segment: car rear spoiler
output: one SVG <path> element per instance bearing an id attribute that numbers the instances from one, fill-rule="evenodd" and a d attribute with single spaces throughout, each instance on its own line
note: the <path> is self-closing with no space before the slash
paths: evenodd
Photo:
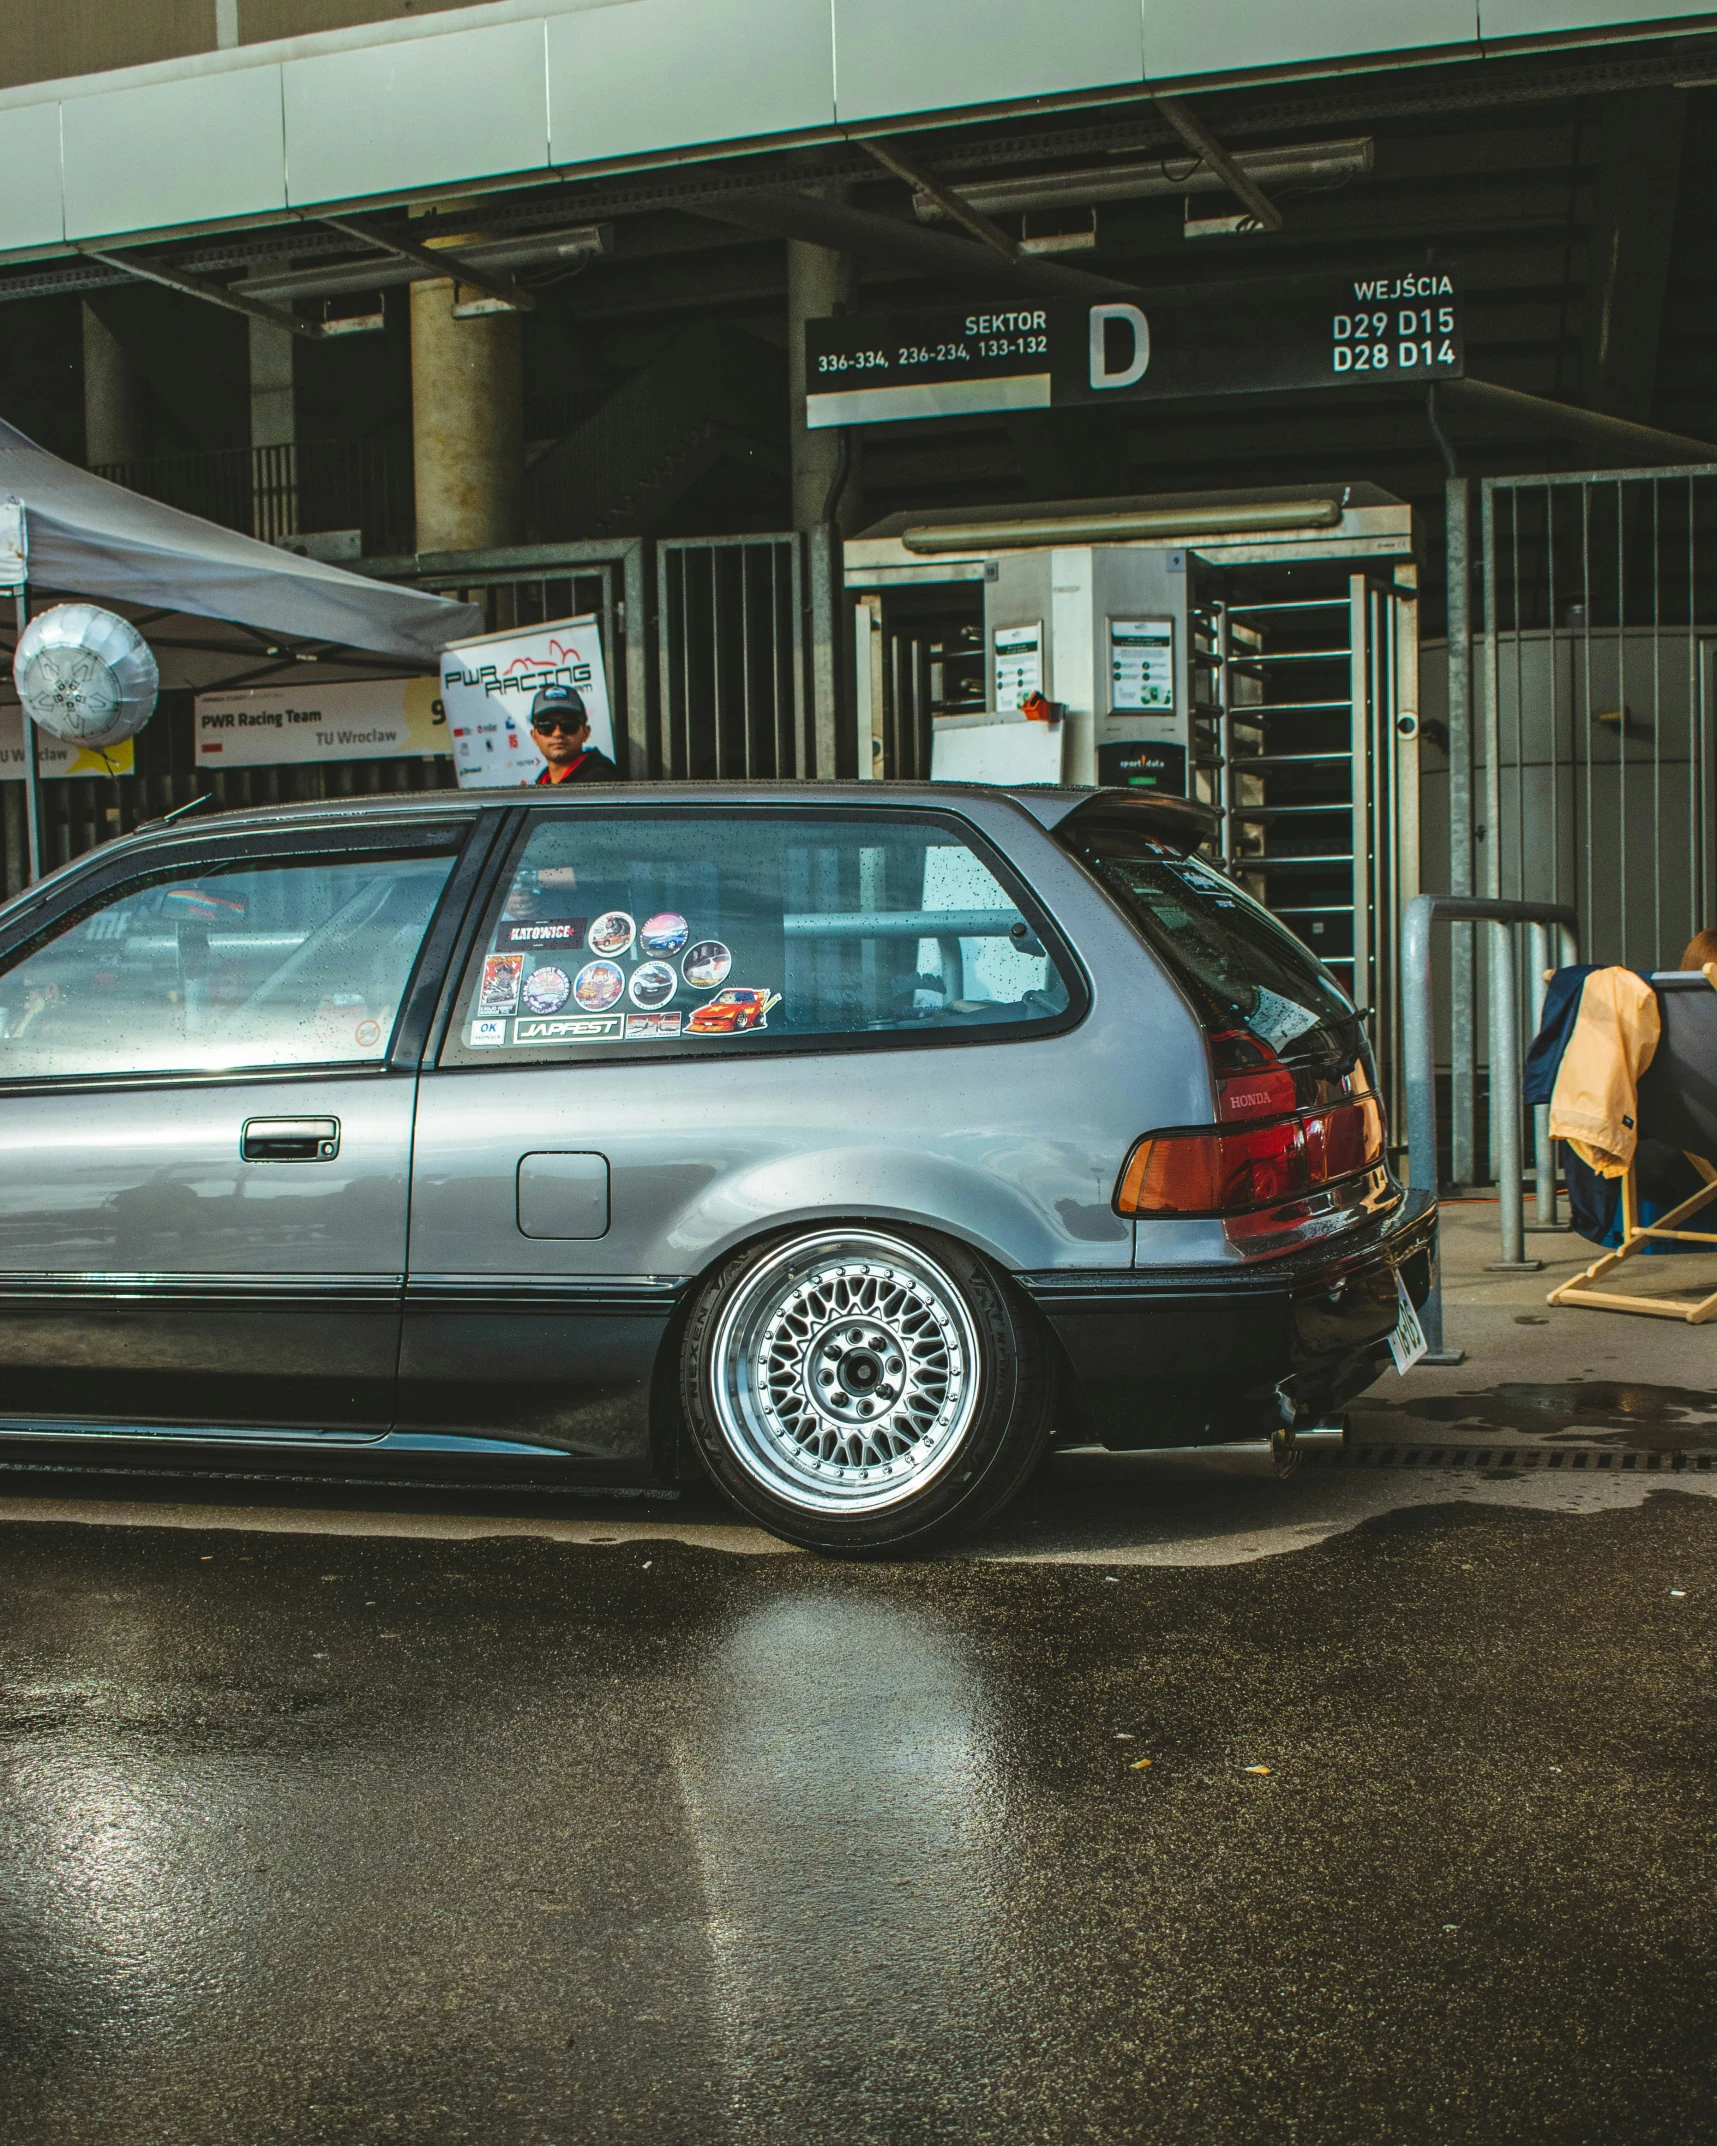
<path id="1" fill-rule="evenodd" d="M 1057 834 L 1098 822 L 1135 831 L 1192 851 L 1215 840 L 1221 825 L 1221 814 L 1215 807 L 1193 800 L 1117 787 L 1094 790 L 1079 801 L 1056 825 Z"/>

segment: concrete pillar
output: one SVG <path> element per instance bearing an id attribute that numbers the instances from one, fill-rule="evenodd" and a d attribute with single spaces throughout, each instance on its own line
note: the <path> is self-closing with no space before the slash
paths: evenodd
<path id="1" fill-rule="evenodd" d="M 424 552 L 494 548 L 520 542 L 523 531 L 523 402 L 522 319 L 514 312 L 496 312 L 456 320 L 451 282 L 419 282 L 410 286 L 413 430 L 417 549 Z"/>
<path id="2" fill-rule="evenodd" d="M 295 338 L 290 332 L 253 318 L 249 323 L 249 363 L 253 533 L 267 542 L 298 534 L 300 527 L 298 470 L 296 461 Z"/>
<path id="3" fill-rule="evenodd" d="M 85 453 L 86 466 L 95 467 L 137 460 L 143 448 L 144 391 L 141 376 L 126 350 L 87 302 L 82 305 L 82 329 Z"/>
<path id="4" fill-rule="evenodd" d="M 853 257 L 806 241 L 787 240 L 787 296 L 793 526 L 802 531 L 820 526 L 838 469 L 843 435 L 837 428 L 809 430 L 805 422 L 806 386 L 804 328 L 806 320 L 829 317 L 849 302 L 854 284 Z M 834 516 L 843 533 L 849 533 L 863 522 L 859 428 L 846 428 L 848 466 Z"/>
<path id="5" fill-rule="evenodd" d="M 289 331 L 252 318 L 249 324 L 250 435 L 253 447 L 284 445 L 296 442 L 296 416 L 294 362 L 296 339 Z"/>

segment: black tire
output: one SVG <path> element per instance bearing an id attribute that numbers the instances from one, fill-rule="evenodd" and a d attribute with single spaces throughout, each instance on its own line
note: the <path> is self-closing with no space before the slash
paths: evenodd
<path id="1" fill-rule="evenodd" d="M 681 1401 L 695 1449 L 715 1483 L 742 1511 L 784 1539 L 817 1551 L 874 1556 L 918 1550 L 980 1526 L 1012 1497 L 1041 1462 L 1050 1436 L 1054 1388 L 1052 1357 L 1034 1313 L 1003 1275 L 970 1249 L 936 1233 L 889 1225 L 841 1224 L 787 1231 L 732 1256 L 709 1277 L 690 1310 L 681 1348 Z"/>

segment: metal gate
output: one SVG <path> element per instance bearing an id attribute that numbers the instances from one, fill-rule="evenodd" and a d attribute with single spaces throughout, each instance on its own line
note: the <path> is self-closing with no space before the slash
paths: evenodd
<path id="1" fill-rule="evenodd" d="M 1327 594 L 1306 591 L 1313 570 L 1301 569 L 1294 593 L 1280 593 L 1266 575 L 1255 597 L 1238 572 L 1229 598 L 1197 608 L 1194 634 L 1193 789 L 1221 812 L 1220 849 L 1225 867 L 1341 977 L 1364 1012 L 1388 1086 L 1398 1084 L 1400 1017 L 1396 957 L 1403 906 L 1418 890 L 1417 619 L 1410 567 L 1393 580 L 1339 568 L 1324 571 Z"/>
<path id="2" fill-rule="evenodd" d="M 370 562 L 364 570 L 391 580 L 408 581 L 428 591 L 480 605 L 490 632 L 589 614 L 599 618 L 618 756 L 629 774 L 652 772 L 649 694 L 647 571 L 644 539 L 635 538 L 561 543 Z"/>
<path id="3" fill-rule="evenodd" d="M 1488 893 L 1567 903 L 1578 910 L 1587 959 L 1651 968 L 1672 965 L 1686 941 L 1714 915 L 1711 815 L 1710 666 L 1717 643 L 1717 467 L 1656 472 L 1487 479 L 1480 490 L 1483 626 L 1477 664 L 1484 837 L 1473 841 Z"/>
<path id="4" fill-rule="evenodd" d="M 658 696 L 649 773 L 683 779 L 831 777 L 837 773 L 835 569 L 830 531 L 657 539 L 655 641 Z"/>
<path id="5" fill-rule="evenodd" d="M 1692 934 L 1717 920 L 1717 850 L 1713 827 L 1713 664 L 1717 649 L 1717 466 L 1497 477 L 1480 484 L 1475 573 L 1463 572 L 1467 487 L 1456 481 L 1450 495 L 1450 881 L 1454 891 L 1568 905 L 1577 913 L 1583 960 L 1648 969 L 1675 966 Z M 1458 947 L 1452 969 L 1453 1175 L 1464 1180 L 1478 1173 L 1473 1100 L 1487 1056 L 1485 998 L 1471 953 Z"/>
<path id="6" fill-rule="evenodd" d="M 827 531 L 685 538 L 592 540 L 377 564 L 372 570 L 483 605 L 489 631 L 589 612 L 600 618 L 618 741 L 634 780 L 832 776 L 835 770 L 835 614 Z"/>

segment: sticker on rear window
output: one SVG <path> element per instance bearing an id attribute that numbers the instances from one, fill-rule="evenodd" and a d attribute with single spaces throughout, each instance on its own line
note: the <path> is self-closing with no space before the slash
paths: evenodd
<path id="1" fill-rule="evenodd" d="M 490 954 L 485 960 L 480 987 L 478 1009 L 480 1013 L 488 1015 L 506 1015 L 517 1010 L 524 955 L 515 953 Z"/>
<path id="2" fill-rule="evenodd" d="M 659 1009 L 675 996 L 678 980 L 674 967 L 667 961 L 653 960 L 644 963 L 634 972 L 629 987 L 629 995 L 634 1005 L 644 1009 Z"/>
<path id="3" fill-rule="evenodd" d="M 591 1012 L 601 1012 L 616 1004 L 623 992 L 625 983 L 623 971 L 613 961 L 601 960 L 586 964 L 578 973 L 573 982 L 573 995 L 581 1009 Z"/>
<path id="4" fill-rule="evenodd" d="M 565 1005 L 571 993 L 571 983 L 565 970 L 555 965 L 545 965 L 537 967 L 523 984 L 522 993 L 524 1007 L 528 1012 L 539 1015 L 556 1013 Z"/>
<path id="5" fill-rule="evenodd" d="M 1320 1021 L 1319 1015 L 1263 986 L 1255 986 L 1256 999 L 1252 1008 L 1245 1016 L 1247 1026 L 1263 1041 L 1275 1049 L 1318 1026 Z"/>
<path id="6" fill-rule="evenodd" d="M 682 1017 L 678 1011 L 668 1012 L 628 1013 L 625 1023 L 626 1040 L 649 1039 L 663 1039 L 676 1037 L 681 1033 Z"/>
<path id="7" fill-rule="evenodd" d="M 504 923 L 498 935 L 501 946 L 509 948 L 564 948 L 576 950 L 584 945 L 586 926 L 585 918 L 563 918 Z"/>
<path id="8" fill-rule="evenodd" d="M 613 1040 L 621 1034 L 621 1017 L 617 1014 L 605 1017 L 577 1015 L 537 1018 L 521 1016 L 514 1025 L 514 1042 L 518 1045 L 533 1043 L 575 1043 Z"/>

